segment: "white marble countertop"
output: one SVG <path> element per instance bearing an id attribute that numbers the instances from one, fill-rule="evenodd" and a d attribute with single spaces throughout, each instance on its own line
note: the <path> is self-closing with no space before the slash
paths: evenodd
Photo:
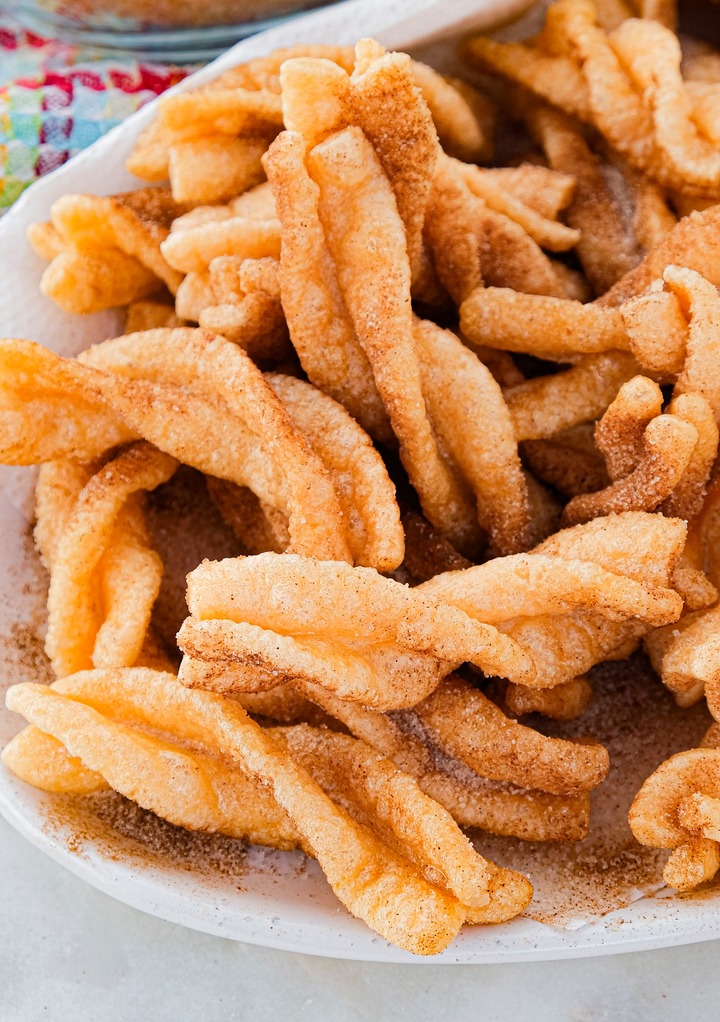
<path id="1" fill-rule="evenodd" d="M 487 966 L 383 965 L 328 960 L 240 944 L 190 931 L 137 912 L 90 888 L 24 841 L 0 818 L 0 1019 L 4 1022 L 98 1022 L 145 1022 L 222 1022 L 226 1020 L 338 1022 L 385 1022 L 457 1019 L 523 1022 L 601 1022 L 707 1022 L 718 1017 L 720 998 L 720 941 L 675 949 L 576 961 Z"/>

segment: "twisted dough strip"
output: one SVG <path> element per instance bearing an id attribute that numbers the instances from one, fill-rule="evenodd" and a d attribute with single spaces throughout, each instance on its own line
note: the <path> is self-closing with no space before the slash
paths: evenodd
<path id="1" fill-rule="evenodd" d="M 292 337 L 310 377 L 324 387 L 331 380 L 331 391 L 375 435 L 387 440 L 387 431 L 366 398 L 379 392 L 400 445 L 401 457 L 429 518 L 458 545 L 469 548 L 479 545 L 478 523 L 489 530 L 493 548 L 505 553 L 529 546 L 527 493 L 511 425 L 499 388 L 489 372 L 448 332 L 411 317 L 407 275 L 399 272 L 408 259 L 397 247 L 397 230 L 381 245 L 375 232 L 363 241 L 351 225 L 353 203 L 367 199 L 380 218 L 382 205 L 393 198 L 370 144 L 356 128 L 330 137 L 307 155 L 308 167 L 318 183 L 312 182 L 304 165 L 301 139 L 285 132 L 275 141 L 267 161 L 283 222 L 282 289 Z M 310 258 L 313 306 L 320 305 L 329 343 L 318 346 L 315 318 L 311 333 L 307 324 L 308 264 L 297 249 L 299 244 Z M 476 443 L 474 453 L 465 449 L 468 435 L 479 436 L 475 422 L 477 406 L 485 410 L 486 431 L 492 433 Z M 399 227 L 397 212 L 388 205 L 381 222 Z M 441 455 L 433 430 L 440 438 L 454 465 Z M 392 268 L 382 261 L 397 249 Z M 393 344 L 387 344 L 387 332 L 392 322 Z M 342 157 L 348 145 L 354 161 Z M 307 253 L 309 221 L 312 252 Z M 368 262 L 367 251 L 375 251 L 375 257 Z M 476 514 L 469 486 L 477 502 Z"/>
<path id="2" fill-rule="evenodd" d="M 507 587 L 501 592 L 508 618 L 497 625 L 530 656 L 536 669 L 530 687 L 552 688 L 585 673 L 592 665 L 619 653 L 648 630 L 647 621 L 658 625 L 665 615 L 675 621 L 682 610 L 682 600 L 668 587 L 684 544 L 686 530 L 684 522 L 638 512 L 610 516 L 557 533 L 527 555 L 498 560 L 460 572 L 445 573 L 418 588 L 450 602 L 483 621 L 490 608 L 484 585 L 495 575 Z"/>
<path id="3" fill-rule="evenodd" d="M 675 625 L 656 629 L 645 637 L 645 647 L 654 668 L 671 691 L 680 706 L 689 706 L 701 699 L 707 684 L 712 685 L 716 676 L 720 673 L 720 644 L 718 637 L 720 614 L 716 587 L 720 584 L 720 565 L 717 558 L 718 544 L 718 511 L 720 496 L 720 484 L 716 481 L 707 493 L 701 511 L 690 524 L 685 552 L 676 572 L 679 587 L 689 581 L 692 600 L 686 600 L 689 611 Z M 705 592 L 695 585 L 696 577 L 705 581 Z"/>
<path id="4" fill-rule="evenodd" d="M 227 822 L 212 814 L 239 810 L 257 818 L 261 829 L 265 815 L 271 822 L 271 838 L 285 820 L 283 840 L 301 844 L 316 855 L 340 899 L 381 933 L 413 951 L 431 953 L 451 940 L 464 917 L 490 921 L 516 913 L 527 903 L 530 887 L 519 875 L 495 867 L 476 854 L 448 815 L 417 789 L 416 784 L 355 739 L 303 726 L 264 732 L 236 705 L 215 696 L 178 690 L 174 677 L 153 672 L 84 673 L 55 686 L 56 692 L 37 686 L 15 686 L 8 702 L 75 751 L 103 774 L 122 791 L 129 781 L 114 743 L 118 737 L 132 758 L 136 744 L 152 760 L 157 740 L 138 733 L 134 728 L 149 725 L 187 743 L 200 752 L 182 750 L 164 758 L 189 779 L 189 789 L 173 781 L 174 796 L 186 800 L 198 771 L 192 763 L 199 760 L 200 773 L 224 790 L 227 800 L 202 797 L 188 811 L 195 828 L 211 806 L 205 829 L 227 829 Z M 154 809 L 168 797 L 149 774 L 141 775 L 141 804 Z M 110 712 L 130 724 L 112 724 L 102 715 Z M 238 792 L 231 798 L 227 789 L 237 780 Z M 85 732 L 77 727 L 77 717 L 84 718 Z M 57 689 L 72 697 L 66 701 Z"/>
<path id="5" fill-rule="evenodd" d="M 411 710 L 382 713 L 342 699 L 318 685 L 295 681 L 261 692 L 239 693 L 235 696 L 248 711 L 288 723 L 316 719 L 319 707 L 346 726 L 350 732 L 393 761 L 398 768 L 414 777 L 423 791 L 444 806 L 461 826 L 478 828 L 497 834 L 514 836 L 530 841 L 577 841 L 588 835 L 589 797 L 586 791 L 575 795 L 555 795 L 526 787 L 522 777 L 518 784 L 488 780 L 445 751 L 420 716 L 421 705 Z M 475 731 L 475 721 L 457 722 L 459 728 Z M 490 738 L 497 736 L 490 730 L 485 735 Z"/>
<path id="6" fill-rule="evenodd" d="M 413 332 L 427 410 L 434 432 L 471 488 L 475 498 L 477 520 L 489 537 L 490 553 L 508 554 L 527 549 L 531 544 L 531 511 L 528 491 L 520 460 L 511 417 L 499 386 L 487 367 L 449 330 L 443 330 L 430 321 L 415 318 Z M 482 410 L 482 422 L 478 422 L 478 410 Z"/>
<path id="7" fill-rule="evenodd" d="M 220 334 L 242 347 L 255 362 L 278 362 L 287 357 L 291 350 L 285 317 L 280 300 L 278 260 L 268 257 L 260 259 L 244 259 L 239 256 L 221 256 L 212 260 L 206 279 L 202 275 L 196 294 L 191 285 L 187 310 L 183 308 L 179 296 L 176 304 L 179 312 L 211 332 Z"/>
<path id="8" fill-rule="evenodd" d="M 685 523 L 656 516 L 631 514 L 604 519 L 559 534 L 537 548 L 536 553 L 504 559 L 438 577 L 412 590 L 370 571 L 288 555 L 268 554 L 201 565 L 189 576 L 188 603 L 191 614 L 180 631 L 179 642 L 186 655 L 179 677 L 189 685 L 259 691 L 295 678 L 320 684 L 341 697 L 380 709 L 396 709 L 416 705 L 464 660 L 472 662 L 487 674 L 538 687 L 550 687 L 572 679 L 646 631 L 648 622 L 658 625 L 678 619 L 683 601 L 667 585 L 685 540 Z M 508 587 L 498 616 L 489 605 L 489 592 L 495 600 L 496 585 Z M 560 591 L 547 596 L 557 576 Z M 494 618 L 500 631 L 484 618 Z M 599 591 L 602 609 L 596 609 Z"/>
<path id="9" fill-rule="evenodd" d="M 38 542 L 50 575 L 46 650 L 57 677 L 93 666 L 130 666 L 137 660 L 147 633 L 152 608 L 160 586 L 163 565 L 149 543 L 141 504 L 134 497 L 167 481 L 178 465 L 174 459 L 143 442 L 133 445 L 94 473 L 71 463 L 51 463 L 43 467 L 38 486 Z"/>
<path id="10" fill-rule="evenodd" d="M 686 532 L 685 522 L 656 515 L 630 512 L 606 517 L 557 533 L 534 550 L 529 557 L 541 555 L 568 561 L 590 562 L 600 568 L 639 583 L 646 589 L 647 596 L 635 604 L 636 612 L 643 616 L 642 604 L 648 596 L 651 616 L 667 613 L 674 619 L 679 615 L 683 603 L 668 589 L 683 548 Z M 568 613 L 540 613 L 534 616 L 511 618 L 498 626 L 530 656 L 536 667 L 530 687 L 549 688 L 569 682 L 602 660 L 626 656 L 649 627 L 641 621 L 627 616 L 625 620 L 613 620 L 598 613 L 594 597 L 589 609 L 578 609 Z M 468 574 L 468 585 L 462 583 L 463 573 L 453 573 L 448 576 L 449 585 L 442 580 L 429 584 L 455 591 L 461 606 L 469 612 L 478 596 L 474 594 L 473 578 L 482 579 L 484 573 L 473 568 Z M 620 582 L 617 592 L 627 592 L 626 612 L 632 613 L 632 586 L 625 590 L 626 583 Z M 566 563 L 557 569 L 560 577 L 567 571 L 567 588 L 572 589 L 573 568 Z M 592 577 L 596 569 L 584 569 Z M 480 600 L 479 609 L 484 608 L 485 600 Z"/>
<path id="11" fill-rule="evenodd" d="M 212 679 L 220 686 L 226 669 L 243 665 L 262 669 L 247 678 L 255 691 L 297 677 L 321 683 L 345 698 L 383 709 L 412 706 L 434 689 L 442 677 L 468 659 L 490 675 L 510 675 L 521 682 L 532 674 L 532 666 L 521 650 L 493 627 L 471 619 L 461 611 L 364 568 L 351 569 L 339 563 L 268 553 L 253 557 L 202 564 L 188 576 L 188 605 L 192 616 L 186 620 L 177 638 L 186 655 L 180 679 L 194 685 Z"/>
<path id="12" fill-rule="evenodd" d="M 351 127 L 330 136 L 307 154 L 305 164 L 320 190 L 319 209 L 328 248 L 334 260 L 339 286 L 358 339 L 370 362 L 377 387 L 399 443 L 401 459 L 420 498 L 425 515 L 459 548 L 476 546 L 478 529 L 471 498 L 439 450 L 428 418 L 413 334 L 412 311 L 410 301 L 410 271 L 402 222 L 398 214 L 392 189 L 370 142 L 359 128 Z"/>
<path id="13" fill-rule="evenodd" d="M 720 750 L 716 748 L 701 748 L 679 753 L 667 760 L 644 782 L 631 807 L 629 815 L 630 826 L 637 840 L 648 846 L 674 849 L 662 874 L 668 885 L 685 890 L 713 877 L 720 866 Z"/>
<path id="14" fill-rule="evenodd" d="M 622 511 L 652 511 L 670 496 L 687 471 L 699 439 L 698 431 L 692 423 L 675 415 L 666 413 L 657 416 L 650 421 L 644 430 L 642 455 L 633 471 L 601 491 L 575 496 L 566 506 L 563 513 L 563 524 L 572 525 Z"/>
<path id="15" fill-rule="evenodd" d="M 666 456 L 662 469 L 646 488 L 639 487 L 636 472 L 649 470 L 643 463 L 650 441 L 648 432 L 654 420 L 662 417 L 663 395 L 657 384 L 645 377 L 637 376 L 623 385 L 614 400 L 595 427 L 595 443 L 604 456 L 609 476 L 615 485 L 622 482 L 622 488 L 614 486 L 592 495 L 594 502 L 606 503 L 613 491 L 616 499 L 623 491 L 627 499 L 646 510 L 654 510 L 658 494 L 666 490 L 674 474 Z M 690 521 L 701 510 L 706 486 L 717 454 L 718 432 L 711 405 L 700 393 L 680 393 L 667 405 L 667 414 L 686 423 L 696 431 L 697 439 L 680 477 L 662 502 L 662 511 L 670 517 L 680 517 Z M 638 485 L 637 493 L 632 491 Z"/>
<path id="16" fill-rule="evenodd" d="M 296 484 L 302 495 L 302 485 L 311 486 L 329 501 L 325 512 L 331 519 L 337 502 L 350 551 L 359 563 L 368 563 L 382 570 L 391 570 L 402 561 L 403 541 L 394 491 L 383 462 L 364 432 L 338 403 L 307 383 L 276 373 L 261 375 L 248 359 L 242 358 L 243 378 L 233 389 L 228 362 L 234 362 L 233 349 L 218 339 L 207 344 L 202 331 L 186 331 L 181 335 L 163 333 L 121 338 L 96 346 L 81 356 L 81 360 L 110 371 L 131 375 L 137 379 L 185 387 L 208 397 L 222 394 L 232 412 L 238 404 L 235 395 L 243 382 L 243 413 L 250 428 L 262 438 L 262 447 L 249 454 L 246 485 L 255 489 L 267 470 L 262 453 L 274 459 L 276 476 L 279 470 L 293 476 L 296 466 L 280 460 L 296 458 L 297 453 L 282 449 L 290 436 L 302 449 L 302 454 L 315 473 L 328 473 L 335 493 L 334 501 L 323 478 L 298 480 Z M 288 509 L 268 491 L 257 495 L 285 513 Z M 205 354 L 209 371 L 206 376 L 196 363 Z M 305 503 L 316 498 L 315 492 L 301 496 Z"/>
<path id="17" fill-rule="evenodd" d="M 176 293 L 183 276 L 169 265 L 161 251 L 161 245 L 168 236 L 171 223 L 184 210 L 164 188 L 144 188 L 136 191 L 105 197 L 90 195 L 65 195 L 54 203 L 51 210 L 52 223 L 62 242 L 73 250 L 90 255 L 102 248 L 118 249 L 148 269 L 157 280 L 156 291 L 163 283 L 172 294 Z M 57 275 L 52 262 L 41 280 L 41 289 L 52 297 Z M 62 252 L 57 261 L 62 262 Z"/>
<path id="18" fill-rule="evenodd" d="M 147 331 L 100 344 L 81 355 L 85 365 L 62 359 L 27 341 L 5 341 L 0 347 L 0 361 L 9 369 L 3 381 L 4 398 L 12 410 L 1 419 L 3 458 L 10 463 L 32 463 L 39 454 L 45 460 L 72 455 L 84 457 L 107 441 L 142 435 L 186 463 L 210 474 L 250 487 L 260 499 L 287 515 L 293 548 L 332 558 L 351 559 L 350 540 L 359 557 L 375 559 L 387 569 L 402 560 L 402 532 L 392 486 L 380 459 L 363 434 L 341 408 L 306 384 L 290 385 L 273 378 L 308 429 L 316 435 L 317 454 L 269 383 L 244 353 L 233 344 L 195 329 Z M 37 428 L 26 413 L 29 380 L 49 391 L 62 411 L 41 440 L 36 437 Z M 335 441 L 351 438 L 360 455 L 354 466 L 321 427 L 329 418 L 335 423 Z M 383 506 L 384 540 L 375 535 L 367 494 L 372 489 L 376 508 Z M 125 435 L 106 411 L 107 407 L 129 427 Z M 103 438 L 99 443 L 83 416 L 96 423 Z M 332 474 L 350 512 L 344 516 Z M 83 396 L 76 411 L 78 392 Z"/>
<path id="19" fill-rule="evenodd" d="M 266 159 L 267 174 L 274 191 L 282 232 L 280 263 L 281 299 L 293 345 L 311 382 L 344 405 L 353 416 L 371 435 L 387 442 L 393 438 L 385 409 L 377 390 L 368 358 L 356 336 L 354 327 L 341 295 L 319 217 L 319 188 L 309 175 L 304 162 L 304 145 L 300 135 L 284 131 L 271 146 Z"/>
<path id="20" fill-rule="evenodd" d="M 479 37 L 469 42 L 468 51 L 481 65 L 516 82 L 570 114 L 594 126 L 632 166 L 645 173 L 662 186 L 673 189 L 681 182 L 689 193 L 711 197 L 717 194 L 720 178 L 720 162 L 711 142 L 701 136 L 694 121 L 696 103 L 701 113 L 701 98 L 682 80 L 680 44 L 673 31 L 651 19 L 626 18 L 609 34 L 596 24 L 598 13 L 594 4 L 583 0 L 562 0 L 550 8 L 546 27 L 533 44 L 501 43 Z"/>

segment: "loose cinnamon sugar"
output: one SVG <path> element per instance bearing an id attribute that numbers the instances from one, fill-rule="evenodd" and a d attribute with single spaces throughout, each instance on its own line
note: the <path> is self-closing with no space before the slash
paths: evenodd
<path id="1" fill-rule="evenodd" d="M 44 641 L 37 623 L 17 622 L 12 627 L 10 633 L 10 643 L 16 654 L 15 662 L 24 679 L 40 683 L 49 684 L 55 679 L 50 663 L 44 648 Z"/>
<path id="2" fill-rule="evenodd" d="M 236 556 L 243 552 L 236 537 L 224 522 L 208 495 L 202 474 L 182 465 L 170 481 L 149 495 L 147 506 L 147 517 L 154 547 L 162 558 L 164 567 L 162 586 L 153 611 L 153 627 L 170 652 L 176 649 L 175 636 L 187 614 L 185 598 L 185 576 L 205 558 L 212 560 Z"/>
<path id="3" fill-rule="evenodd" d="M 205 875 L 237 880 L 246 873 L 247 846 L 244 842 L 221 835 L 188 831 L 167 822 L 113 791 L 106 791 L 91 796 L 79 797 L 56 796 L 46 819 L 46 829 L 72 852 L 83 856 L 89 843 L 106 858 L 141 866 L 156 865 L 173 867 Z"/>
<path id="4" fill-rule="evenodd" d="M 590 833 L 585 840 L 576 844 L 533 844 L 481 834 L 474 835 L 477 847 L 492 860 L 527 873 L 535 887 L 535 896 L 526 914 L 535 920 L 570 928 L 622 907 L 661 886 L 662 865 L 667 853 L 639 845 L 631 834 L 627 820 L 628 808 L 642 783 L 662 761 L 678 751 L 697 746 L 711 720 L 704 704 L 680 712 L 670 695 L 651 670 L 644 656 L 637 654 L 629 660 L 600 665 L 590 673 L 595 695 L 588 711 L 579 720 L 564 724 L 533 718 L 532 724 L 549 734 L 577 738 L 590 734 L 609 748 L 611 767 L 606 781 L 593 792 Z"/>

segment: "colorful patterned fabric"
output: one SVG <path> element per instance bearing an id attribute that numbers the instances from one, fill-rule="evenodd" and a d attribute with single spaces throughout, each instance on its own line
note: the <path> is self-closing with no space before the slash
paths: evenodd
<path id="1" fill-rule="evenodd" d="M 0 8 L 0 210 L 9 207 L 34 179 L 54 169 L 116 125 L 146 102 L 183 78 L 191 68 L 146 64 L 130 59 L 95 59 L 75 46 L 39 36 L 25 30 Z"/>

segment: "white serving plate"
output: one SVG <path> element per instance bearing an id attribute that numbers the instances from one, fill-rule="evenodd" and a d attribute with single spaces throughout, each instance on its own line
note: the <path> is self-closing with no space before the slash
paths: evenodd
<path id="1" fill-rule="evenodd" d="M 57 811 L 62 802 L 21 782 L 0 768 L 0 813 L 33 844 L 87 882 L 123 902 L 164 919 L 227 938 L 323 956 L 374 961 L 415 963 L 426 961 L 392 947 L 351 916 L 338 904 L 316 864 L 299 855 L 251 849 L 239 877 L 190 870 L 166 861 L 127 854 L 127 841 L 85 836 L 79 848 L 75 828 Z M 139 186 L 123 169 L 124 161 L 138 133 L 152 118 L 152 103 L 67 164 L 32 186 L 0 222 L 0 329 L 5 336 L 28 337 L 68 355 L 117 332 L 118 318 L 113 312 L 83 318 L 68 316 L 39 294 L 37 284 L 44 265 L 25 242 L 25 229 L 34 221 L 47 219 L 52 202 L 66 192 L 112 193 Z M 644 899 L 574 929 L 561 929 L 523 918 L 502 926 L 465 928 L 447 951 L 431 961 L 452 964 L 581 957 L 689 943 L 720 936 L 720 891 L 702 898 L 683 900 L 659 896 Z M 177 88 L 182 90 L 236 63 L 295 42 L 353 43 L 360 36 L 373 35 L 392 47 L 404 48 L 442 38 L 461 28 L 497 26 L 527 6 L 527 0 L 350 0 L 244 41 Z M 37 680 L 32 647 L 23 637 L 37 632 L 43 584 L 29 540 L 28 513 L 33 474 L 27 470 L 0 470 L 0 580 L 0 689 L 18 681 Z M 23 723 L 3 708 L 0 712 L 0 745 L 9 739 Z"/>

